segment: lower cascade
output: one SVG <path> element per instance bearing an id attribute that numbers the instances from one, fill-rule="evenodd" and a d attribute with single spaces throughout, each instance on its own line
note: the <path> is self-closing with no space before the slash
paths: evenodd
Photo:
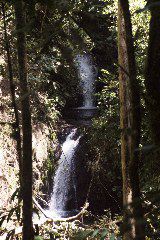
<path id="1" fill-rule="evenodd" d="M 60 159 L 58 163 L 58 167 L 55 174 L 54 181 L 53 191 L 52 193 L 48 211 L 51 216 L 63 217 L 67 217 L 75 214 L 78 210 L 77 200 L 76 185 L 75 163 L 75 159 L 74 156 L 79 143 L 79 141 L 81 137 L 77 133 L 77 129 L 73 128 L 70 132 L 62 146 L 62 153 Z"/>
<path id="2" fill-rule="evenodd" d="M 58 167 L 55 173 L 53 188 L 50 201 L 49 206 L 48 212 L 51 217 L 66 217 L 71 216 L 76 214 L 84 202 L 85 193 L 87 189 L 89 177 L 86 176 L 85 163 L 85 153 L 84 149 L 79 155 L 78 151 L 83 147 L 79 143 L 82 136 L 78 134 L 77 130 L 76 128 L 72 128 L 65 141 L 62 146 L 62 153 L 58 163 Z M 82 89 L 83 95 L 83 102 L 82 106 L 70 109 L 69 114 L 72 120 L 75 120 L 83 125 L 91 124 L 91 119 L 96 115 L 97 111 L 97 107 L 95 107 L 94 95 L 95 93 L 95 80 L 97 76 L 97 71 L 92 60 L 91 56 L 85 54 L 77 55 L 75 59 L 75 63 L 77 67 L 80 79 L 80 85 Z"/>

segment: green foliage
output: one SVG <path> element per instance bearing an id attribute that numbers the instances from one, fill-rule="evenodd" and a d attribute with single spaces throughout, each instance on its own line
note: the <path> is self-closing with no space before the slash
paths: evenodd
<path id="1" fill-rule="evenodd" d="M 112 229 L 102 228 L 101 228 L 99 224 L 99 228 L 94 230 L 95 229 L 85 230 L 81 230 L 76 233 L 71 239 L 76 240 L 83 240 L 87 239 L 90 240 L 94 239 L 105 240 L 106 238 L 110 240 L 114 240 L 118 239 L 120 240 L 121 238 L 117 236 L 117 233 L 114 233 L 110 230 Z"/>
<path id="2" fill-rule="evenodd" d="M 22 206 L 21 202 L 22 200 L 20 196 L 20 190 L 18 187 L 12 195 L 10 199 L 10 201 L 14 203 L 14 206 L 12 207 L 11 208 L 7 213 L 6 215 L 6 213 L 1 215 L 0 218 L 0 228 L 1 226 L 3 230 L 3 224 L 6 220 L 7 224 L 9 221 L 13 221 L 13 216 L 14 218 L 16 217 L 17 222 L 21 222 L 22 212 Z M 10 233 L 11 235 L 13 234 L 11 233 Z"/>
<path id="3" fill-rule="evenodd" d="M 75 239 L 80 240 L 84 240 L 88 238 L 86 237 L 90 237 L 88 236 L 92 235 L 92 231 L 88 230 L 89 231 L 85 230 L 87 231 L 79 231 L 75 236 L 74 238 L 73 236 L 73 240 L 77 240 Z"/>
<path id="4" fill-rule="evenodd" d="M 26 1 L 27 17 L 27 23 L 25 28 L 20 30 L 26 32 L 27 36 L 28 66 L 28 77 L 31 99 L 32 115 L 33 125 L 42 122 L 55 128 L 57 123 L 61 117 L 61 112 L 68 100 L 72 102 L 79 92 L 77 73 L 74 64 L 74 56 L 84 51 L 93 53 L 99 70 L 99 77 L 97 84 L 103 84 L 103 90 L 96 94 L 99 110 L 99 116 L 93 120 L 93 128 L 88 131 L 91 148 L 95 154 L 93 161 L 89 164 L 94 174 L 93 185 L 105 193 L 105 197 L 109 195 L 115 205 L 121 206 L 122 191 L 121 176 L 120 153 L 120 135 L 121 131 L 119 125 L 119 90 L 117 56 L 117 0 L 68 1 L 64 0 L 58 1 L 43 0 Z M 137 77 L 141 87 L 142 119 L 142 132 L 141 147 L 135 150 L 140 152 L 141 156 L 140 171 L 141 185 L 146 213 L 148 217 L 147 234 L 150 239 L 158 237 L 159 219 L 159 196 L 157 193 L 160 189 L 159 162 L 159 150 L 151 143 L 148 113 L 145 104 L 144 72 L 147 53 L 150 15 L 148 11 L 154 8 L 159 8 L 160 2 L 146 4 L 146 0 L 129 0 L 132 20 L 136 59 L 138 73 Z M 20 87 L 17 83 L 16 33 L 15 29 L 14 12 L 11 4 L 15 1 L 6 1 L 6 13 L 9 38 L 11 46 L 15 85 L 16 85 L 16 95 L 18 106 L 20 101 L 19 92 Z M 74 239 L 82 239 L 91 238 L 104 239 L 107 237 L 110 239 L 119 239 L 114 227 L 111 232 L 104 223 L 93 227 L 90 226 L 85 229 L 73 231 L 71 235 L 76 232 Z M 6 214 L 2 214 L 0 220 L 0 224 L 11 219 L 16 216 L 19 222 L 21 218 L 21 206 L 20 197 L 17 189 L 10 199 L 19 202 Z M 53 162 L 56 162 L 54 152 L 51 145 L 49 152 L 49 156 L 44 165 L 44 169 L 43 182 L 48 182 L 52 177 L 54 170 Z M 10 113 L 9 121 L 13 119 L 13 112 L 11 109 L 11 101 L 5 99 L 7 93 L 3 91 L 5 110 Z M 7 71 L 6 64 L 0 62 L 0 69 L 1 75 L 7 79 Z M 3 127 L 4 134 L 14 136 L 10 129 Z M 53 236 L 60 237 L 65 230 L 62 228 L 60 232 L 54 232 Z M 50 135 L 50 142 L 55 141 L 55 129 Z M 2 40 L 1 51 L 3 59 L 6 59 L 3 55 L 5 43 Z M 1 30 L 3 30 L 3 24 L 1 19 L 0 24 Z M 38 236 L 34 239 L 42 239 L 42 237 Z M 11 148 L 11 144 L 8 144 L 7 148 Z M 125 130 L 130 134 L 130 129 Z"/>
<path id="5" fill-rule="evenodd" d="M 155 8 L 160 7 L 160 1 L 158 1 L 151 3 L 147 3 L 145 7 L 136 11 L 136 13 L 140 13 L 146 11 L 151 10 Z"/>
<path id="6" fill-rule="evenodd" d="M 34 240 L 42 240 L 45 239 L 40 236 L 36 236 L 35 235 Z"/>
<path id="7" fill-rule="evenodd" d="M 119 232 L 118 227 L 116 224 L 117 219 L 112 220 L 111 218 L 107 216 L 102 216 L 104 217 L 99 217 L 99 220 L 97 220 L 91 223 L 83 225 L 79 220 L 76 220 L 72 222 L 60 222 L 53 225 L 45 224 L 40 228 L 40 234 L 41 238 L 47 240 L 56 238 L 61 240 L 65 238 L 73 240 L 90 240 L 94 239 L 101 240 L 105 240 L 106 238 L 111 240 L 115 239 L 116 240 L 121 240 L 121 237 Z M 39 238 L 39 236 L 36 237 Z"/>

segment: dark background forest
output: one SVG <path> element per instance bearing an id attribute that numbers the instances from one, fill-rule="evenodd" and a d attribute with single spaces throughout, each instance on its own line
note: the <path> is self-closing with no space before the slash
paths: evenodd
<path id="1" fill-rule="evenodd" d="M 159 125 L 160 113 L 160 2 L 156 0 L 105 0 L 101 1 L 97 0 L 58 0 L 25 0 L 0 0 L 0 136 L 0 239 L 21 239 L 26 240 L 37 239 L 122 239 L 127 240 L 160 239 L 160 177 L 159 173 L 160 165 L 160 129 Z M 79 215 L 72 219 L 43 219 L 46 204 L 49 200 L 53 183 L 53 178 L 61 152 L 61 147 L 69 130 L 76 123 L 69 120 L 70 109 L 75 108 L 82 103 L 82 93 L 79 86 L 77 69 L 74 60 L 76 55 L 88 53 L 92 58 L 97 70 L 97 77 L 95 85 L 95 96 L 98 112 L 89 126 L 78 125 L 79 131 L 84 137 L 81 141 L 81 147 L 77 153 L 77 161 L 86 163 L 88 181 L 84 183 L 82 175 L 82 185 L 79 191 L 83 204 Z M 88 185 L 88 191 L 85 197 L 83 192 Z M 89 208 L 85 209 L 85 202 L 89 203 Z M 39 214 L 39 220 L 35 219 L 35 214 Z"/>

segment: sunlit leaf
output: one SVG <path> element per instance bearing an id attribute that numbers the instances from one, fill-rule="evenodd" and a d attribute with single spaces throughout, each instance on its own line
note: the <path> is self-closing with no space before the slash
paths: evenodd
<path id="1" fill-rule="evenodd" d="M 143 8 L 136 11 L 135 13 L 140 13 L 146 11 L 151 10 L 151 8 L 158 7 L 160 7 L 160 1 L 152 3 L 148 4 L 145 4 L 147 5 Z"/>

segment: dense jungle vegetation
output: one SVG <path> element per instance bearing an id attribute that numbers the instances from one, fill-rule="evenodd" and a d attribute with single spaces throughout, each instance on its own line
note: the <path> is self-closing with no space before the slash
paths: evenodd
<path id="1" fill-rule="evenodd" d="M 30 0 L 0 0 L 0 132 L 0 240 L 7 239 L 39 240 L 46 239 L 122 239 L 127 240 L 160 239 L 160 129 L 159 125 L 160 119 L 160 0 Z M 90 182 L 89 190 L 85 204 L 78 215 L 70 219 L 54 219 L 44 218 L 44 211 L 40 206 L 44 206 L 48 199 L 52 179 L 60 153 L 59 148 L 64 129 L 68 129 L 70 125 L 65 118 L 65 112 L 71 106 L 75 108 L 79 94 L 78 75 L 74 61 L 75 56 L 85 52 L 91 55 L 98 70 L 98 76 L 96 82 L 96 95 L 98 110 L 98 114 L 92 121 L 92 125 L 88 128 L 84 126 L 79 130 L 85 133 L 88 140 L 85 152 L 89 148 L 90 155 L 88 167 L 90 174 L 88 178 Z M 78 152 L 80 159 L 83 151 Z"/>

